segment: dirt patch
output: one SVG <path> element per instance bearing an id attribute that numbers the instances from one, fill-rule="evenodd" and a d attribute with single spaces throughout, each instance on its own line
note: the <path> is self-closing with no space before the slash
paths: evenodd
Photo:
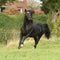
<path id="1" fill-rule="evenodd" d="M 9 42 L 8 43 L 6 47 L 8 47 L 6 48 L 11 47 L 18 46 L 19 42 L 19 40 L 14 40 Z M 34 42 L 33 38 L 27 38 L 24 43 L 25 44 L 30 42 Z"/>

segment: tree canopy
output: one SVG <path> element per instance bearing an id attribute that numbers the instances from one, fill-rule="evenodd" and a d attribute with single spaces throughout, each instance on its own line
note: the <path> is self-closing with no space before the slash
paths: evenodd
<path id="1" fill-rule="evenodd" d="M 50 11 L 55 11 L 60 10 L 60 0 L 40 0 L 43 2 L 42 6 L 42 10 L 46 11 L 44 12 L 47 13 Z"/>
<path id="2" fill-rule="evenodd" d="M 7 0 L 0 0 L 0 5 L 4 5 L 5 4 Z M 10 0 L 8 1 L 13 2 L 15 0 Z"/>

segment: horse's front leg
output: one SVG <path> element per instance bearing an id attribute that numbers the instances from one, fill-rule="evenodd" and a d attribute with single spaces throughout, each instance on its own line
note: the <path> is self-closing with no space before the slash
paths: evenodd
<path id="1" fill-rule="evenodd" d="M 28 36 L 21 36 L 18 48 L 19 50 L 22 46 L 23 47 L 24 42 L 27 37 Z"/>
<path id="2" fill-rule="evenodd" d="M 20 35 L 20 40 L 18 48 L 19 50 L 22 46 L 23 48 L 23 46 L 25 39 L 29 37 L 29 34 L 28 34 L 24 36 L 21 34 L 20 33 L 21 37 Z"/>
<path id="3" fill-rule="evenodd" d="M 18 49 L 22 48 L 20 47 L 23 46 L 22 43 L 23 36 L 21 34 L 20 39 Z"/>

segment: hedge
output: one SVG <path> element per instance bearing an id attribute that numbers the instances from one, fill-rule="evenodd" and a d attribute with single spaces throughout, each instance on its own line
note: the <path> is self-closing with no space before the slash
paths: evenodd
<path id="1" fill-rule="evenodd" d="M 23 23 L 24 18 L 24 14 L 14 15 L 7 15 L 3 13 L 0 13 L 0 43 L 8 44 L 6 43 L 11 40 L 12 40 L 16 39 L 15 40 L 19 39 L 20 33 L 20 29 Z M 60 35 L 60 17 L 59 15 L 55 23 L 53 24 L 49 15 L 33 15 L 33 18 L 34 22 L 47 23 L 48 24 L 50 29 L 53 34 Z"/>

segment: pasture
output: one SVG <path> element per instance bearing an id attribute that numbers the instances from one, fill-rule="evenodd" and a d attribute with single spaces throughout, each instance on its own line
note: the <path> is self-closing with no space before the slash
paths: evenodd
<path id="1" fill-rule="evenodd" d="M 18 32 L 20 32 L 20 28 L 23 22 L 23 14 L 21 15 L 16 15 L 18 16 L 11 15 L 9 16 L 5 14 L 1 13 L 0 14 L 0 45 L 2 44 L 6 44 L 7 41 L 8 43 L 6 47 L 6 45 L 4 46 L 0 46 L 0 56 L 0 60 L 60 60 L 60 37 L 56 37 L 59 36 L 60 36 L 60 27 L 59 29 L 60 23 L 60 17 L 56 20 L 58 21 L 53 24 L 51 23 L 50 19 L 47 19 L 47 16 L 42 16 L 38 15 L 37 17 L 36 14 L 33 18 L 34 21 L 39 22 L 48 23 L 50 27 L 52 34 L 53 34 L 49 40 L 48 40 L 44 37 L 41 38 L 41 42 L 40 40 L 39 43 L 36 49 L 33 48 L 34 42 L 34 40 L 33 39 L 29 41 L 26 40 L 26 43 L 25 43 L 23 48 L 21 49 L 16 48 L 18 47 L 19 40 L 18 42 L 19 38 L 19 33 Z M 10 41 L 12 41 L 12 44 L 10 44 Z M 13 41 L 14 39 L 15 41 L 16 42 Z M 16 31 L 16 34 L 13 33 L 15 33 Z M 54 36 L 55 35 L 57 36 Z"/>
<path id="2" fill-rule="evenodd" d="M 33 39 L 29 41 L 26 40 L 23 48 L 19 49 L 17 49 L 18 44 L 17 43 L 16 41 L 15 44 L 11 44 L 11 45 L 7 47 L 8 46 L 2 47 L 0 47 L 0 60 L 60 60 L 60 38 L 58 37 L 53 37 L 55 36 L 52 37 L 48 40 L 44 37 L 41 38 L 41 40 L 38 45 L 36 49 L 33 48 L 34 42 L 34 40 Z M 14 42 L 13 41 L 13 43 L 14 43 Z"/>

